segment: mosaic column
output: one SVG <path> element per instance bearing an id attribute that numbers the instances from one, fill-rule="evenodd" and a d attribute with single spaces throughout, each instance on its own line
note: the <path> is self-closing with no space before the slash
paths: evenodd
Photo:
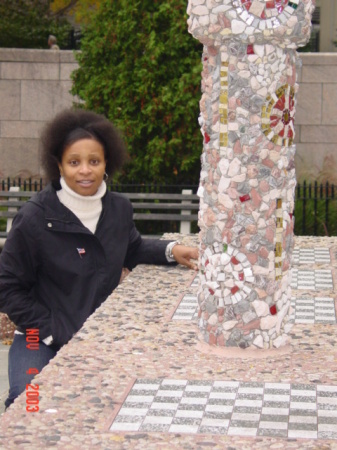
<path id="1" fill-rule="evenodd" d="M 290 266 L 293 244 L 293 219 L 295 180 L 294 153 L 294 126 L 295 100 L 298 87 L 296 80 L 296 68 L 299 64 L 296 48 L 306 43 L 310 36 L 311 15 L 314 8 L 312 0 L 188 0 L 189 32 L 204 45 L 200 125 L 204 140 L 199 191 L 200 203 L 199 219 L 200 233 L 200 285 L 198 289 L 199 323 L 205 341 L 214 345 L 230 347 L 276 348 L 285 344 L 290 327 L 288 322 L 291 296 L 291 275 Z"/>

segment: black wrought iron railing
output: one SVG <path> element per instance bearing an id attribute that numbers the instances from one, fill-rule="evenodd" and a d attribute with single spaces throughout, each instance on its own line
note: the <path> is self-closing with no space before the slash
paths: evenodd
<path id="1" fill-rule="evenodd" d="M 325 236 L 337 236 L 337 190 L 335 185 L 328 182 L 324 183 L 313 182 L 309 183 L 305 182 L 297 184 L 295 194 L 295 235 L 302 235 Z M 132 183 L 126 184 L 122 184 L 110 182 L 108 185 L 109 190 L 120 192 L 159 193 L 181 193 L 183 189 L 189 189 L 196 193 L 198 185 L 145 184 L 138 184 Z M 22 190 L 31 191 L 40 191 L 44 186 L 44 181 L 41 179 L 34 180 L 30 179 L 8 179 L 0 179 L 0 190 L 8 190 L 12 186 L 19 186 Z M 150 222 L 139 224 L 141 232 L 145 234 L 161 234 L 165 232 L 172 232 L 179 231 L 179 224 L 171 222 Z M 196 225 L 195 223 L 193 231 L 198 232 Z"/>

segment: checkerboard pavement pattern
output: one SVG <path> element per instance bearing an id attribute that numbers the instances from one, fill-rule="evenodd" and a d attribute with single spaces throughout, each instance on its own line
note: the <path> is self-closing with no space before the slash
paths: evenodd
<path id="1" fill-rule="evenodd" d="M 292 277 L 291 288 L 298 290 L 310 290 L 317 291 L 328 290 L 332 290 L 334 286 L 333 287 L 332 271 L 327 269 L 327 270 L 320 269 L 316 270 L 303 270 L 292 268 Z"/>
<path id="2" fill-rule="evenodd" d="M 293 309 L 293 312 L 290 317 L 290 322 L 306 324 L 324 323 L 328 324 L 332 324 L 336 323 L 336 315 L 335 308 L 334 299 L 330 297 L 296 297 L 298 298 L 292 297 L 291 301 L 291 305 Z"/>
<path id="3" fill-rule="evenodd" d="M 172 318 L 172 320 L 193 320 L 197 318 L 198 316 L 198 303 L 197 296 L 194 294 L 187 294 L 185 295 L 184 295 L 177 308 Z"/>
<path id="4" fill-rule="evenodd" d="M 337 439 L 337 386 L 281 383 L 252 383 L 232 381 L 194 381 L 175 379 L 138 379 L 133 386 L 110 428 L 111 431 L 158 432 L 204 434 L 219 434 L 245 436 L 267 436 L 292 438 Z"/>
<path id="5" fill-rule="evenodd" d="M 316 248 L 305 248 L 295 247 L 293 251 L 292 260 L 292 264 L 296 265 L 309 264 L 331 264 L 331 261 L 329 248 L 322 247 Z"/>

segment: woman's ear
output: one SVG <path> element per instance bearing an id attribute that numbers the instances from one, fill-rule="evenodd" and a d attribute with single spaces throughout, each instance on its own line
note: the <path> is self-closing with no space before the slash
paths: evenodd
<path id="1" fill-rule="evenodd" d="M 63 174 L 62 167 L 60 163 L 58 163 L 59 173 L 60 171 L 60 175 L 62 178 Z"/>

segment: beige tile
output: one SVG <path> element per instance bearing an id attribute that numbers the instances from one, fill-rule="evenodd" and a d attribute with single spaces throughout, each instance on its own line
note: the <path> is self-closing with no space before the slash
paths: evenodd
<path id="1" fill-rule="evenodd" d="M 337 125 L 337 78 L 336 83 L 332 84 L 323 84 L 323 95 L 322 116 L 322 124 L 333 124 Z"/>
<path id="2" fill-rule="evenodd" d="M 19 62 L 3 62 L 1 65 L 1 78 L 4 79 L 15 80 L 13 79 L 24 80 L 28 80 L 32 79 L 41 80 L 59 80 L 59 64 L 55 63 L 41 63 Z"/>
<path id="3" fill-rule="evenodd" d="M 301 143 L 337 143 L 337 126 L 311 126 L 303 125 L 301 128 Z"/>
<path id="4" fill-rule="evenodd" d="M 21 117 L 22 120 L 28 120 L 39 121 L 48 120 L 54 117 L 54 115 L 63 109 L 68 108 L 72 106 L 73 98 L 69 92 L 72 84 L 70 81 L 28 81 L 22 81 L 21 93 L 22 97 L 21 102 L 22 106 Z"/>
<path id="5" fill-rule="evenodd" d="M 322 85 L 315 83 L 301 83 L 297 99 L 295 121 L 296 125 L 311 124 L 317 125 L 321 124 L 322 93 Z"/>
<path id="6" fill-rule="evenodd" d="M 18 61 L 27 62 L 56 62 L 58 63 L 60 59 L 59 52 L 52 52 L 48 49 L 44 50 L 34 49 L 8 49 L 0 48 L 0 61 L 9 61 L 20 62 Z"/>
<path id="7" fill-rule="evenodd" d="M 76 61 L 75 53 L 80 53 L 79 51 L 75 52 L 71 50 L 61 50 L 59 53 L 60 62 L 63 63 L 75 63 Z"/>
<path id="8" fill-rule="evenodd" d="M 70 63 L 66 64 L 62 63 L 60 66 L 60 79 L 63 80 L 71 80 L 71 76 L 72 72 L 78 68 L 78 64 L 76 63 Z"/>
<path id="9" fill-rule="evenodd" d="M 300 142 L 300 131 L 301 127 L 297 125 L 295 125 L 295 136 L 294 143 L 296 144 Z"/>
<path id="10" fill-rule="evenodd" d="M 300 53 L 300 57 L 304 66 L 319 65 L 317 66 L 328 65 L 337 65 L 337 53 Z"/>
<path id="11" fill-rule="evenodd" d="M 0 80 L 0 120 L 18 120 L 20 117 L 20 81 L 10 80 Z"/>
<path id="12" fill-rule="evenodd" d="M 0 139 L 0 173 L 6 174 L 5 176 L 13 177 L 20 176 L 24 176 L 28 177 L 37 175 L 39 172 L 38 139 Z"/>
<path id="13" fill-rule="evenodd" d="M 337 79 L 337 66 L 332 66 L 326 65 L 328 66 L 303 66 L 302 70 L 302 74 L 301 83 L 309 83 L 311 82 L 316 83 L 335 83 Z"/>
<path id="14" fill-rule="evenodd" d="M 45 123 L 44 121 L 2 121 L 0 124 L 0 137 L 3 138 L 35 138 L 33 139 L 39 138 L 40 133 L 42 128 Z"/>

